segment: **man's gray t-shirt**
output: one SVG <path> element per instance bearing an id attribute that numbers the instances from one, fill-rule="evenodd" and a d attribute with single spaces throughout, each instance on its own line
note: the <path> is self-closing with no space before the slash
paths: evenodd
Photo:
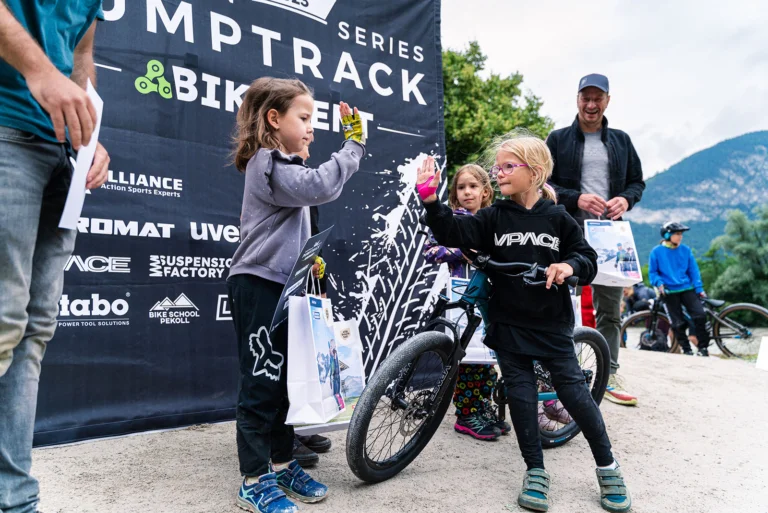
<path id="1" fill-rule="evenodd" d="M 609 200 L 609 160 L 607 150 L 601 139 L 601 130 L 594 133 L 584 133 L 585 139 L 581 175 L 581 192 L 587 194 L 594 194 L 600 196 L 605 200 Z M 583 210 L 579 210 L 578 215 L 579 221 L 586 219 L 595 219 L 598 217 Z"/>

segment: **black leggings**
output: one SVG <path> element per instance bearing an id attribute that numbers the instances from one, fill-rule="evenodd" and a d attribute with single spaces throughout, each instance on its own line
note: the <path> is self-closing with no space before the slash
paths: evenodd
<path id="1" fill-rule="evenodd" d="M 533 365 L 534 360 L 541 362 L 550 373 L 559 400 L 581 429 L 591 448 L 597 466 L 609 466 L 614 461 L 609 440 L 600 410 L 594 401 L 586 385 L 584 375 L 575 355 L 550 359 L 527 356 L 496 349 L 498 362 L 504 379 L 511 418 L 521 452 L 528 469 L 544 467 L 542 447 L 539 436 L 538 411 L 538 387 Z"/>

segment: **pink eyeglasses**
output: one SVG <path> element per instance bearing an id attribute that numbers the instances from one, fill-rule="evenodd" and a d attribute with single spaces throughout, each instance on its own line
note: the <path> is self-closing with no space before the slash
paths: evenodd
<path id="1" fill-rule="evenodd" d="M 495 165 L 491 167 L 490 174 L 493 179 L 496 179 L 502 176 L 510 174 L 518 167 L 528 167 L 528 164 L 516 164 L 511 162 L 507 162 L 501 166 Z"/>

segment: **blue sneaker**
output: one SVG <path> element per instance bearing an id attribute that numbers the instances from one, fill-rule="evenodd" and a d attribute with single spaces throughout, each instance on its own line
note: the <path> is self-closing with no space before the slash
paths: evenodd
<path id="1" fill-rule="evenodd" d="M 328 494 L 328 490 L 327 486 L 317 482 L 309 476 L 294 459 L 287 468 L 281 470 L 276 473 L 278 486 L 289 496 L 305 503 L 313 503 L 318 502 L 326 498 Z"/>
<path id="2" fill-rule="evenodd" d="M 254 513 L 294 513 L 298 512 L 298 507 L 286 497 L 285 493 L 279 489 L 275 474 L 271 473 L 263 475 L 259 478 L 259 482 L 251 485 L 246 484 L 245 478 L 239 492 L 236 505 L 242 509 Z"/>

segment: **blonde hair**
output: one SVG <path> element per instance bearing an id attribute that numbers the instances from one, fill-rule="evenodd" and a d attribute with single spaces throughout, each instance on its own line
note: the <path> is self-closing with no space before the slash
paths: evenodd
<path id="1" fill-rule="evenodd" d="M 554 188 L 547 183 L 552 174 L 554 163 L 549 149 L 545 142 L 528 130 L 522 129 L 516 129 L 509 133 L 495 139 L 487 151 L 486 156 L 489 166 L 495 163 L 496 156 L 501 150 L 511 153 L 522 162 L 527 164 L 533 178 L 532 184 L 543 198 L 557 202 L 557 198 Z"/>
<path id="2" fill-rule="evenodd" d="M 272 126 L 267 119 L 268 112 L 273 109 L 283 115 L 290 107 L 295 98 L 302 95 L 312 96 L 312 92 L 304 83 L 297 79 L 282 79 L 270 77 L 263 77 L 252 82 L 245 94 L 242 104 L 237 114 L 236 129 L 233 139 L 235 146 L 233 153 L 233 161 L 235 166 L 239 171 L 244 172 L 248 162 L 260 148 L 286 150 L 279 141 Z"/>
<path id="3" fill-rule="evenodd" d="M 457 187 L 460 176 L 464 173 L 470 173 L 480 184 L 484 193 L 488 193 L 487 197 L 482 199 L 480 208 L 486 208 L 492 204 L 494 193 L 493 188 L 488 174 L 481 166 L 474 164 L 466 164 L 457 171 L 452 180 L 449 192 L 449 206 L 454 210 L 461 207 L 458 197 Z"/>

